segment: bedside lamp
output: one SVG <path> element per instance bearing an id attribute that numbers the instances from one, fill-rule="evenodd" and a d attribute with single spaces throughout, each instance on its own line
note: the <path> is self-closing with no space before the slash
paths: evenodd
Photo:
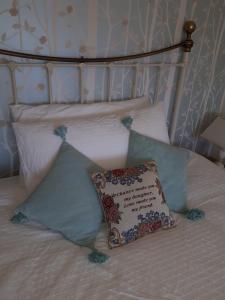
<path id="1" fill-rule="evenodd" d="M 221 118 L 222 117 L 217 117 L 210 125 L 201 135 L 201 137 L 216 145 L 222 149 L 225 150 L 225 119 Z M 223 151 L 221 151 L 220 156 L 222 158 Z"/>

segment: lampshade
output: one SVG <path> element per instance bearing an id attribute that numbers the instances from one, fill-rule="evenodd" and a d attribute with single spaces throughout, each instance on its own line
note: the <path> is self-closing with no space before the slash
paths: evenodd
<path id="1" fill-rule="evenodd" d="M 210 125 L 202 134 L 201 137 L 202 137 L 214 144 L 222 148 L 223 149 L 225 149 L 225 119 L 221 118 L 222 117 L 217 117 Z"/>

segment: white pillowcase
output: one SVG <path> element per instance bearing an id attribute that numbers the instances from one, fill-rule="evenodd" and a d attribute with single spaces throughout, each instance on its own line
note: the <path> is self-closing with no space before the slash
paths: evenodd
<path id="1" fill-rule="evenodd" d="M 19 122 L 24 121 L 29 122 L 46 120 L 65 119 L 69 119 L 77 117 L 87 116 L 111 113 L 117 112 L 122 110 L 123 111 L 134 109 L 136 110 L 143 107 L 149 106 L 149 100 L 144 96 L 136 99 L 118 101 L 108 102 L 81 104 L 55 104 L 33 105 L 24 105 L 26 104 L 11 105 L 11 114 L 13 121 Z M 20 166 L 20 179 L 24 183 L 22 163 Z"/>
<path id="2" fill-rule="evenodd" d="M 106 117 L 97 117 L 89 119 L 85 118 L 61 122 L 54 121 L 50 122 L 28 123 L 14 123 L 13 126 L 15 132 L 20 158 L 20 165 L 25 185 L 29 193 L 36 187 L 47 172 L 56 156 L 62 141 L 61 139 L 53 134 L 54 129 L 63 123 L 68 129 L 66 141 L 78 150 L 104 168 L 115 166 L 115 168 L 125 164 L 126 157 L 123 154 L 127 152 L 128 134 L 127 130 L 118 121 L 114 114 Z"/>
<path id="3" fill-rule="evenodd" d="M 168 130 L 166 120 L 164 103 L 162 102 L 158 102 L 157 104 L 144 108 L 139 109 L 130 113 L 134 120 L 131 128 L 136 131 L 137 131 L 141 134 L 154 138 L 157 140 L 170 144 L 170 142 L 168 134 Z M 123 112 L 121 115 L 125 115 Z M 129 114 L 129 112 L 126 113 Z"/>
<path id="4" fill-rule="evenodd" d="M 120 122 L 121 118 L 127 115 L 131 115 L 133 119 L 132 129 L 144 135 L 149 136 L 167 143 L 169 143 L 169 141 L 162 102 L 150 107 L 134 111 L 121 112 L 117 114 L 92 116 L 73 119 L 74 120 L 57 120 L 38 122 L 23 122 L 13 123 L 13 127 L 15 132 L 20 158 L 21 170 L 24 180 L 25 185 L 29 193 L 39 184 L 41 180 L 46 174 L 55 158 L 61 143 L 61 139 L 53 134 L 54 129 L 60 125 L 64 125 L 68 128 L 67 141 L 83 154 L 105 169 L 112 169 L 125 167 L 128 148 L 129 132 Z"/>
<path id="5" fill-rule="evenodd" d="M 25 105 L 21 104 L 15 105 L 11 105 L 11 114 L 14 121 L 36 121 L 58 119 L 62 119 L 93 115 L 101 114 L 112 113 L 123 110 L 129 110 L 133 109 L 135 110 L 142 107 L 149 106 L 149 102 L 146 97 L 136 98 L 137 99 L 118 101 L 108 102 L 85 104 L 54 104 L 36 105 L 38 106 L 30 105 Z"/>

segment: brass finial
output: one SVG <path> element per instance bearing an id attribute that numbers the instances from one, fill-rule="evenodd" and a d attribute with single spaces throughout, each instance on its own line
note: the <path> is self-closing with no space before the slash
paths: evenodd
<path id="1" fill-rule="evenodd" d="M 186 33 L 191 35 L 195 30 L 196 28 L 196 23 L 194 21 L 188 20 L 190 21 L 186 21 L 184 25 L 184 30 Z"/>
<path id="2" fill-rule="evenodd" d="M 185 42 L 184 40 L 184 45 L 183 45 L 185 53 L 186 52 L 191 52 L 191 48 L 193 47 L 193 43 L 194 43 L 191 36 L 194 31 L 195 31 L 196 27 L 196 23 L 194 21 L 188 20 L 190 21 L 186 21 L 184 25 L 184 31 L 186 32 L 187 36 Z"/>

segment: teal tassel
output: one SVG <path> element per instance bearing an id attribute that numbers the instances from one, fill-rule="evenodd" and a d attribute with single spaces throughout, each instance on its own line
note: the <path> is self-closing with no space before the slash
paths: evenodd
<path id="1" fill-rule="evenodd" d="M 193 209 L 189 210 L 185 212 L 184 211 L 184 216 L 188 219 L 192 221 L 196 221 L 204 218 L 205 216 L 205 212 L 199 209 Z"/>
<path id="2" fill-rule="evenodd" d="M 20 212 L 16 214 L 11 218 L 11 222 L 15 224 L 23 224 L 28 222 L 28 218 L 22 213 Z"/>
<path id="3" fill-rule="evenodd" d="M 93 249 L 91 253 L 88 256 L 89 261 L 93 263 L 96 263 L 101 264 L 105 262 L 107 262 L 105 261 L 109 259 L 108 258 L 110 257 L 105 254 L 95 249 Z"/>
<path id="4" fill-rule="evenodd" d="M 131 129 L 131 126 L 133 122 L 133 118 L 130 116 L 126 116 L 128 117 L 123 117 L 125 118 L 121 119 L 121 123 L 129 130 Z"/>
<path id="5" fill-rule="evenodd" d="M 67 127 L 65 125 L 61 125 L 54 130 L 54 134 L 60 137 L 61 137 L 62 141 L 66 141 Z"/>

